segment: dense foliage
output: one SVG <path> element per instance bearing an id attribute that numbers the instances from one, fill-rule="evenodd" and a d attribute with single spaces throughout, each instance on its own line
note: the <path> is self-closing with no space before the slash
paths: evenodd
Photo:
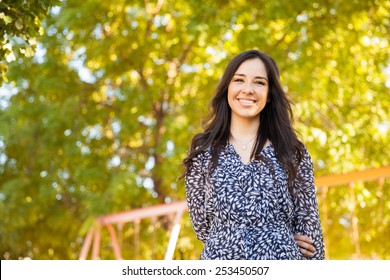
<path id="1" fill-rule="evenodd" d="M 33 56 L 36 45 L 37 39 L 38 38 L 43 35 L 44 30 L 41 24 L 41 20 L 46 17 L 50 8 L 54 5 L 61 2 L 58 0 L 33 0 L 29 1 L 21 0 L 0 0 L 0 83 L 0 87 L 4 81 L 8 81 L 6 75 L 8 68 L 6 62 L 10 62 L 15 60 L 15 52 L 23 55 L 27 57 Z"/>
<path id="2" fill-rule="evenodd" d="M 250 5 L 246 1 L 144 0 L 125 1 L 67 0 L 51 8 L 48 17 L 41 23 L 45 31 L 37 46 L 35 55 L 29 51 L 36 33 L 43 34 L 39 22 L 52 1 L 36 1 L 25 9 L 23 5 L 34 1 L 1 1 L 0 6 L 32 12 L 24 17 L 12 18 L 0 10 L 1 34 L 7 44 L 11 35 L 22 36 L 25 52 L 15 53 L 16 61 L 9 63 L 8 82 L 0 90 L 0 250 L 1 258 L 66 259 L 77 258 L 87 229 L 96 216 L 185 198 L 183 181 L 176 181 L 181 173 L 180 165 L 193 135 L 201 130 L 201 117 L 207 113 L 207 106 L 220 76 L 232 56 L 244 50 L 258 48 L 274 57 L 281 69 L 282 82 L 294 103 L 295 127 L 312 155 L 317 176 L 388 165 L 390 160 L 387 148 L 390 144 L 390 85 L 389 81 L 390 3 L 382 0 L 354 1 L 251 1 Z M 363 203 L 358 204 L 364 233 L 360 234 L 363 257 L 390 258 L 390 243 L 384 241 L 390 230 L 389 185 L 386 181 L 383 220 L 372 226 L 368 209 L 375 208 L 376 187 L 362 185 L 355 191 Z M 327 199 L 331 231 L 326 235 L 338 248 L 331 250 L 331 258 L 352 258 L 353 250 L 350 240 L 341 238 L 340 233 L 349 230 L 346 196 L 349 190 L 340 188 L 329 192 Z M 197 258 L 201 246 L 194 236 L 186 215 L 176 254 L 177 258 Z M 158 231 L 153 249 L 148 242 L 153 238 L 146 233 L 141 258 L 155 257 L 160 258 L 167 241 L 162 231 Z M 125 257 L 132 258 L 132 231 L 130 227 L 123 230 Z M 9 54 L 9 48 L 2 44 L 1 60 Z M 388 250 L 377 250 L 377 244 L 384 244 Z M 155 231 L 145 224 L 145 232 Z M 104 253 L 103 257 L 112 257 L 112 253 Z M 161 229 L 167 223 L 161 220 Z"/>

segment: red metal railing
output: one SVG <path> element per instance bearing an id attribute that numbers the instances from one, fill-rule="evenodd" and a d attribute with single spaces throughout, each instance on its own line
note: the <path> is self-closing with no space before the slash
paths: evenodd
<path id="1" fill-rule="evenodd" d="M 150 218 L 153 220 L 159 216 L 176 214 L 173 224 L 167 250 L 165 255 L 165 259 L 172 259 L 174 251 L 180 230 L 180 221 L 183 214 L 187 209 L 186 201 L 180 201 L 167 204 L 158 205 L 119 213 L 105 215 L 96 219 L 95 223 L 88 232 L 81 251 L 79 259 L 82 260 L 87 258 L 90 247 L 93 241 L 91 259 L 99 259 L 99 255 L 101 238 L 101 233 L 102 227 L 106 227 L 109 233 L 114 254 L 116 259 L 122 259 L 121 248 L 120 248 L 116 232 L 112 225 L 113 224 L 121 225 L 130 222 L 135 222 L 136 247 L 136 251 L 139 246 L 137 240 L 139 240 L 139 224 L 141 219 Z"/>

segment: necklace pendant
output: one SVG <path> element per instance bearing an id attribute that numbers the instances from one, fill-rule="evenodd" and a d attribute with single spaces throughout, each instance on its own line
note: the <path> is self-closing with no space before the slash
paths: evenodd
<path id="1" fill-rule="evenodd" d="M 247 150 L 245 149 L 247 148 L 245 144 L 242 149 L 245 150 Z"/>

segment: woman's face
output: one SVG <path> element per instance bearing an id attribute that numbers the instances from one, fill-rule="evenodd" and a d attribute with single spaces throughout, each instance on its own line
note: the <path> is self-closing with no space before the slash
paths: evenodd
<path id="1" fill-rule="evenodd" d="M 228 103 L 231 109 L 232 118 L 258 119 L 259 114 L 264 108 L 266 104 L 268 95 L 268 81 L 267 72 L 264 63 L 259 58 L 255 58 L 244 61 L 238 68 L 229 84 L 228 91 Z"/>

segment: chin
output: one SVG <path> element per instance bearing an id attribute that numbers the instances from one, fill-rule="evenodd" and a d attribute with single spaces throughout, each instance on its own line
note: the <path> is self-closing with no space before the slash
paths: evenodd
<path id="1" fill-rule="evenodd" d="M 243 115 L 239 115 L 239 117 L 247 119 L 257 119 L 259 115 L 257 114 L 241 114 Z"/>

